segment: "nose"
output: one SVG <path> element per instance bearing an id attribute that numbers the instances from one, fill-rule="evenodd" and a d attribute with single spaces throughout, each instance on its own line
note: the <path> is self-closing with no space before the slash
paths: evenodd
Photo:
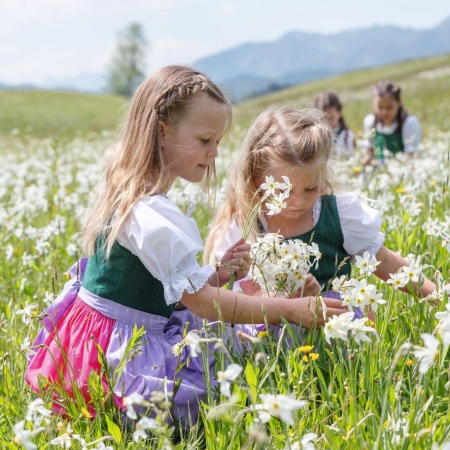
<path id="1" fill-rule="evenodd" d="M 290 193 L 288 200 L 289 200 L 289 205 L 290 207 L 301 208 L 306 204 L 306 198 L 307 194 L 303 192 L 295 191 L 297 190 L 292 190 Z"/>
<path id="2" fill-rule="evenodd" d="M 208 149 L 207 153 L 207 157 L 213 159 L 217 157 L 218 155 L 218 145 L 215 143 L 213 143 L 211 147 Z"/>

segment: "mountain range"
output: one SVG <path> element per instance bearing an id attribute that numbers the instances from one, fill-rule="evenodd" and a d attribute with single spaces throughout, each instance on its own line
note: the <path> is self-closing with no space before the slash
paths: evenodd
<path id="1" fill-rule="evenodd" d="M 431 29 L 422 30 L 395 26 L 375 26 L 368 28 L 350 30 L 332 34 L 310 33 L 294 31 L 288 33 L 277 40 L 269 42 L 247 43 L 196 61 L 193 66 L 206 73 L 226 90 L 235 101 L 258 95 L 293 85 L 299 84 L 337 74 L 359 69 L 374 67 L 405 60 L 450 53 L 450 16 L 439 25 Z M 14 86 L 0 83 L 0 89 L 43 89 L 100 93 L 105 91 L 106 75 L 99 73 L 82 73 L 72 77 L 50 78 L 38 85 L 28 84 Z"/>
<path id="2" fill-rule="evenodd" d="M 294 31 L 288 33 L 276 41 L 244 44 L 199 60 L 193 64 L 220 84 L 231 94 L 234 100 L 239 100 L 281 88 L 310 81 L 332 75 L 359 69 L 368 68 L 405 60 L 431 56 L 450 52 L 450 16 L 439 25 L 431 29 L 422 30 L 392 26 L 374 26 L 369 28 L 357 29 L 330 34 L 308 33 Z"/>

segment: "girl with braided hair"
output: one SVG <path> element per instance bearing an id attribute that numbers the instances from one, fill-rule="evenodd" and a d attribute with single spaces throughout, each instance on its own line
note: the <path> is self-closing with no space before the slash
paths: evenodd
<path id="1" fill-rule="evenodd" d="M 412 154 L 419 150 L 421 138 L 421 128 L 419 120 L 414 116 L 408 114 L 402 103 L 400 86 L 390 81 L 386 80 L 372 85 L 373 103 L 374 113 L 366 116 L 364 120 L 364 131 L 365 139 L 362 145 L 368 150 L 361 163 L 366 166 L 371 163 L 373 159 L 383 161 L 385 154 L 395 154 L 401 152 Z"/>
<path id="2" fill-rule="evenodd" d="M 218 153 L 218 145 L 231 123 L 231 106 L 217 86 L 204 75 L 187 67 L 169 66 L 154 73 L 138 88 L 132 100 L 121 139 L 109 155 L 104 182 L 87 218 L 83 237 L 84 251 L 89 256 L 70 272 L 73 276 L 61 294 L 42 316 L 44 325 L 34 344 L 35 354 L 30 357 L 26 379 L 34 391 L 53 389 L 55 409 L 68 407 L 57 393 L 64 390 L 95 415 L 88 382 L 93 373 L 100 376 L 104 391 L 112 394 L 118 406 L 123 407 L 123 399 L 136 392 L 148 400 L 155 391 L 173 394 L 171 413 L 174 418 L 195 422 L 199 401 L 205 394 L 205 367 L 211 375 L 213 359 L 206 360 L 180 344 L 188 333 L 202 328 L 201 318 L 237 323 L 264 322 L 263 307 L 269 323 L 280 323 L 282 316 L 293 323 L 308 327 L 324 325 L 325 315 L 338 315 L 344 312 L 337 300 L 325 299 L 327 313 L 312 299 L 262 299 L 221 289 L 232 274 L 222 266 L 198 265 L 197 253 L 203 249 L 196 222 L 185 215 L 165 196 L 178 176 L 188 182 L 214 184 L 214 161 Z M 249 268 L 249 244 L 238 238 L 224 253 L 220 261 L 236 273 L 237 281 L 246 276 Z M 138 351 L 122 365 L 121 360 L 132 339 L 134 326 L 144 327 L 144 335 Z M 111 386 L 100 365 L 98 348 L 102 350 L 108 365 L 113 371 L 120 368 L 118 382 Z"/>

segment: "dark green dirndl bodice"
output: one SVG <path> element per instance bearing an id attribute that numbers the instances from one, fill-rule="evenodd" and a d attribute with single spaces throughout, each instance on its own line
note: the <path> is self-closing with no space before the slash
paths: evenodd
<path id="1" fill-rule="evenodd" d="M 384 149 L 388 150 L 394 154 L 404 151 L 404 146 L 401 132 L 396 132 L 392 134 L 384 134 L 377 131 L 375 132 L 373 148 L 374 146 L 374 155 L 376 159 L 384 159 Z"/>
<path id="2" fill-rule="evenodd" d="M 325 291 L 331 289 L 331 282 L 335 277 L 339 277 L 343 275 L 350 277 L 351 269 L 351 265 L 349 256 L 343 247 L 344 239 L 337 208 L 336 195 L 324 195 L 322 198 L 322 204 L 320 216 L 316 225 L 313 229 L 306 233 L 300 235 L 287 238 L 288 239 L 299 239 L 308 244 L 315 242 L 318 246 L 322 256 L 319 262 L 318 268 L 311 267 L 310 272 L 318 281 Z"/>
<path id="3" fill-rule="evenodd" d="M 102 248 L 100 239 L 96 244 L 96 252 L 89 259 L 83 281 L 83 287 L 90 292 L 98 296 L 115 302 L 128 307 L 148 313 L 165 317 L 170 317 L 176 304 L 167 305 L 164 295 L 164 289 L 161 281 L 152 276 L 137 256 L 116 242 L 111 250 L 109 259 L 105 260 L 105 252 Z"/>

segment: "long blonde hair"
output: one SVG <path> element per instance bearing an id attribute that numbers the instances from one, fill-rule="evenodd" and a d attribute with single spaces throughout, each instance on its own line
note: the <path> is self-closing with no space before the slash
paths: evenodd
<path id="1" fill-rule="evenodd" d="M 323 112 L 317 109 L 306 109 L 300 110 L 288 107 L 271 107 L 262 112 L 252 124 L 243 143 L 241 150 L 235 159 L 236 163 L 227 178 L 227 189 L 225 202 L 221 205 L 213 224 L 205 246 L 204 262 L 213 263 L 217 249 L 232 221 L 236 220 L 238 227 L 242 229 L 251 208 L 255 193 L 257 189 L 255 182 L 268 170 L 272 167 L 287 167 L 294 171 L 314 171 L 321 180 L 320 192 L 332 192 L 330 181 L 332 173 L 329 162 L 332 154 L 333 144 L 333 132 L 326 117 Z M 253 241 L 259 235 L 256 220 L 249 238 Z"/>
<path id="2" fill-rule="evenodd" d="M 217 103 L 227 105 L 229 112 L 229 121 L 231 121 L 231 105 L 219 88 L 203 74 L 185 66 L 167 66 L 155 72 L 142 83 L 132 98 L 121 136 L 117 144 L 112 147 L 107 157 L 104 182 L 91 206 L 90 212 L 85 223 L 83 238 L 83 250 L 86 255 L 93 255 L 98 237 L 102 239 L 107 257 L 116 239 L 120 228 L 133 205 L 144 196 L 166 191 L 170 187 L 163 156 L 159 141 L 159 120 L 174 127 L 182 120 L 192 103 L 192 95 L 202 92 Z M 215 188 L 215 164 L 211 164 L 207 170 L 204 182 L 207 187 L 211 182 Z"/>

